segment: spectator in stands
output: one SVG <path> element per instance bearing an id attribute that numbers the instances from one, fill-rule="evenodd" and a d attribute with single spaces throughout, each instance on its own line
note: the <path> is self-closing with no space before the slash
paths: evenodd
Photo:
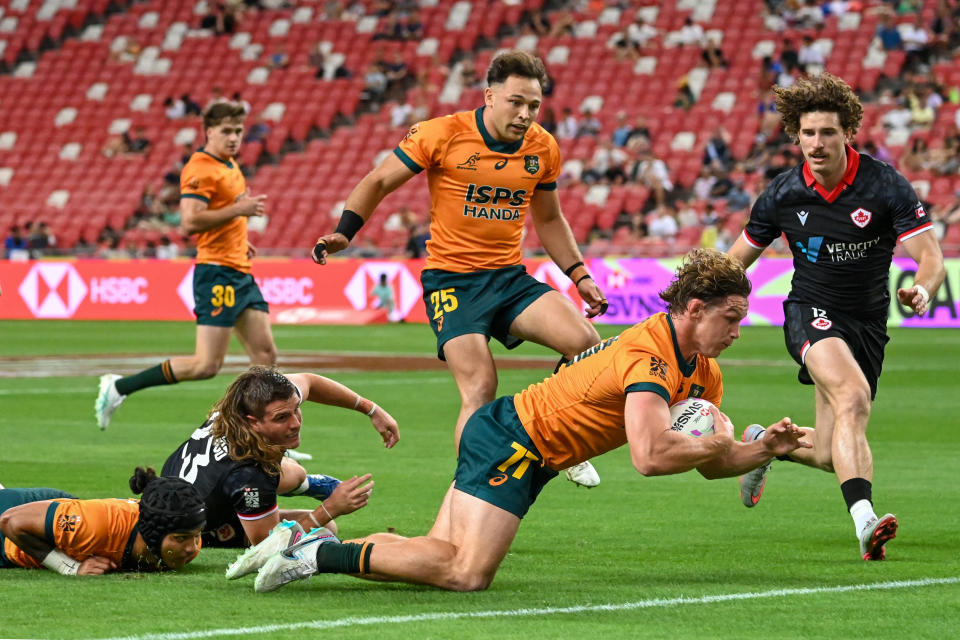
<path id="1" fill-rule="evenodd" d="M 242 8 L 234 3 L 218 2 L 215 6 L 212 12 L 206 15 L 201 19 L 200 26 L 203 29 L 207 29 L 213 31 L 216 35 L 233 34 L 236 30 L 236 28 L 242 14 Z"/>
<path id="2" fill-rule="evenodd" d="M 142 154 L 147 151 L 151 144 L 150 140 L 146 136 L 146 129 L 142 126 L 137 126 L 134 130 L 135 136 L 130 135 L 129 130 L 124 132 L 123 136 L 126 147 L 127 154 Z"/>
<path id="3" fill-rule="evenodd" d="M 211 95 L 204 110 L 208 109 L 214 105 L 220 103 L 225 103 L 229 101 L 223 90 L 220 86 L 214 86 L 211 90 Z"/>
<path id="4" fill-rule="evenodd" d="M 647 123 L 646 117 L 642 114 L 638 114 L 626 142 L 626 147 L 632 150 L 636 150 L 651 143 L 653 137 Z"/>
<path id="5" fill-rule="evenodd" d="M 179 98 L 183 101 L 185 108 L 185 115 L 188 116 L 193 115 L 200 116 L 202 113 L 202 109 L 200 105 L 190 97 L 189 93 L 185 93 Z"/>
<path id="6" fill-rule="evenodd" d="M 780 115 L 776 108 L 776 97 L 772 90 L 766 91 L 758 103 L 757 112 L 760 121 L 758 131 L 764 141 L 773 139 L 773 138 L 780 126 L 781 120 Z"/>
<path id="7" fill-rule="evenodd" d="M 926 138 L 917 135 L 912 141 L 907 150 L 902 156 L 900 160 L 900 170 L 906 173 L 922 171 L 930 167 L 929 147 Z"/>
<path id="8" fill-rule="evenodd" d="M 956 176 L 960 167 L 960 136 L 954 130 L 953 134 L 947 136 L 942 146 L 931 149 L 929 153 L 929 167 L 936 175 L 951 176 Z"/>
<path id="9" fill-rule="evenodd" d="M 695 104 L 696 100 L 689 83 L 689 78 L 686 73 L 676 82 L 677 92 L 673 106 L 686 110 L 691 108 Z"/>
<path id="10" fill-rule="evenodd" d="M 385 97 L 386 100 L 400 100 L 413 81 L 409 68 L 400 51 L 395 51 L 391 61 L 384 63 L 383 68 L 387 81 L 387 85 Z"/>
<path id="11" fill-rule="evenodd" d="M 5 239 L 4 245 L 5 249 L 5 258 L 14 260 L 23 260 L 27 259 L 29 255 L 27 238 L 23 234 L 20 225 L 14 225 L 10 227 L 9 233 Z"/>
<path id="12" fill-rule="evenodd" d="M 395 11 L 395 4 L 394 0 L 374 0 L 371 9 L 371 15 L 379 17 L 386 17 Z"/>
<path id="13" fill-rule="evenodd" d="M 714 183 L 716 182 L 716 178 L 711 167 L 704 165 L 701 169 L 699 174 L 692 184 L 691 189 L 694 196 L 699 200 L 706 200 L 710 197 L 710 193 Z"/>
<path id="14" fill-rule="evenodd" d="M 665 204 L 655 207 L 646 217 L 646 226 L 648 237 L 671 240 L 675 237 L 679 230 L 679 225 L 672 212 L 672 208 Z"/>
<path id="15" fill-rule="evenodd" d="M 403 27 L 402 32 L 404 40 L 416 42 L 421 40 L 424 36 L 424 26 L 419 12 L 415 8 L 403 23 Z"/>
<path id="16" fill-rule="evenodd" d="M 627 26 L 626 33 L 627 40 L 635 52 L 639 53 L 651 45 L 659 33 L 655 27 L 645 21 L 639 11 L 636 16 L 634 22 Z"/>
<path id="17" fill-rule="evenodd" d="M 692 17 L 688 16 L 684 21 L 684 25 L 680 30 L 678 36 L 678 41 L 681 46 L 701 46 L 704 38 L 704 31 L 701 25 L 693 21 Z"/>
<path id="18" fill-rule="evenodd" d="M 361 93 L 361 104 L 369 111 L 376 111 L 379 107 L 384 98 L 388 83 L 388 79 L 381 66 L 375 62 L 368 65 L 367 70 L 364 76 L 364 87 Z"/>
<path id="19" fill-rule="evenodd" d="M 602 123 L 590 109 L 585 109 L 583 112 L 583 117 L 580 121 L 577 131 L 577 137 L 596 137 L 600 132 L 602 128 Z"/>
<path id="20" fill-rule="evenodd" d="M 545 107 L 541 112 L 539 123 L 544 129 L 556 137 L 557 128 L 558 124 L 554 110 L 550 107 Z"/>
<path id="21" fill-rule="evenodd" d="M 186 116 L 186 105 L 182 99 L 169 96 L 164 100 L 165 116 L 169 119 L 180 119 Z"/>
<path id="22" fill-rule="evenodd" d="M 627 146 L 627 142 L 634 128 L 627 122 L 627 114 L 623 111 L 619 111 L 616 116 L 616 126 L 612 134 L 611 139 L 614 145 L 622 148 Z"/>
<path id="23" fill-rule="evenodd" d="M 910 123 L 913 130 L 928 130 L 934 121 L 936 116 L 936 111 L 926 99 L 929 97 L 929 90 L 922 87 L 915 88 L 909 85 L 904 91 L 903 98 L 905 99 L 911 115 Z"/>
<path id="24" fill-rule="evenodd" d="M 952 200 L 935 205 L 930 210 L 930 215 L 938 240 L 943 240 L 950 225 L 960 224 L 960 189 L 956 189 Z"/>
<path id="25" fill-rule="evenodd" d="M 817 0 L 805 0 L 804 4 L 794 13 L 795 22 L 795 26 L 801 28 L 808 28 L 819 29 L 823 27 L 824 23 L 824 14 Z"/>
<path id="26" fill-rule="evenodd" d="M 556 130 L 556 137 L 561 140 L 576 138 L 580 127 L 579 122 L 570 107 L 563 107 L 561 120 L 558 122 Z"/>
<path id="27" fill-rule="evenodd" d="M 638 150 L 638 158 L 627 174 L 631 179 L 641 182 L 650 189 L 658 206 L 665 204 L 668 196 L 673 191 L 673 186 L 666 163 L 655 156 L 651 147 L 647 145 Z"/>
<path id="28" fill-rule="evenodd" d="M 161 259 L 173 259 L 179 257 L 180 247 L 167 234 L 160 237 L 160 243 L 156 250 L 156 258 Z"/>
<path id="29" fill-rule="evenodd" d="M 81 233 L 71 250 L 73 255 L 79 257 L 91 257 L 97 248 L 87 240 L 86 234 Z"/>
<path id="30" fill-rule="evenodd" d="M 700 220 L 700 216 L 698 212 L 694 207 L 690 199 L 684 199 L 677 202 L 676 219 L 678 224 L 681 229 L 699 226 L 701 224 Z"/>
<path id="31" fill-rule="evenodd" d="M 636 60 L 638 56 L 636 48 L 631 44 L 625 30 L 621 30 L 611 34 L 606 44 L 607 48 L 613 50 L 616 60 L 621 61 L 628 59 L 632 60 Z"/>
<path id="32" fill-rule="evenodd" d="M 796 48 L 792 39 L 788 38 L 784 39 L 779 60 L 782 69 L 789 72 L 799 67 L 799 52 Z"/>
<path id="33" fill-rule="evenodd" d="M 571 36 L 575 35 L 576 22 L 572 13 L 569 9 L 562 9 L 555 12 L 549 35 L 555 38 L 566 36 Z"/>
<path id="34" fill-rule="evenodd" d="M 459 80 L 462 87 L 466 89 L 475 87 L 482 81 L 476 69 L 474 60 L 472 56 L 467 55 L 460 61 L 459 68 Z"/>
<path id="35" fill-rule="evenodd" d="M 97 257 L 107 259 L 121 259 L 131 257 L 131 253 L 121 246 L 121 241 L 119 237 L 108 237 L 104 243 L 99 246 L 96 255 Z"/>
<path id="36" fill-rule="evenodd" d="M 604 137 L 598 143 L 592 157 L 594 168 L 598 171 L 600 179 L 612 183 L 623 183 L 626 179 L 625 166 L 630 157 L 622 148 L 615 145 L 610 137 Z"/>
<path id="37" fill-rule="evenodd" d="M 381 20 L 379 27 L 372 37 L 372 40 L 378 40 L 399 41 L 404 39 L 404 31 L 397 15 L 392 13 L 385 16 L 385 20 Z"/>
<path id="38" fill-rule="evenodd" d="M 865 142 L 863 148 L 864 152 L 880 161 L 892 164 L 894 160 L 888 149 L 881 143 L 878 143 L 871 139 Z"/>
<path id="39" fill-rule="evenodd" d="M 255 121 L 246 132 L 244 138 L 244 143 L 249 143 L 264 142 L 271 132 L 271 128 L 264 118 L 262 114 L 257 116 Z"/>
<path id="40" fill-rule="evenodd" d="M 892 16 L 887 14 L 882 16 L 880 20 L 881 24 L 877 28 L 876 34 L 880 41 L 882 48 L 887 51 L 898 50 L 902 48 L 903 42 L 900 32 Z"/>
<path id="41" fill-rule="evenodd" d="M 729 170 L 733 164 L 733 158 L 729 148 L 731 136 L 722 125 L 718 125 L 714 129 L 704 148 L 703 159 L 703 164 L 709 166 L 715 170 Z"/>
<path id="42" fill-rule="evenodd" d="M 252 111 L 252 105 L 246 100 L 242 96 L 240 92 L 234 92 L 231 99 L 235 103 L 240 104 L 243 108 L 246 115 L 249 116 Z"/>
<path id="43" fill-rule="evenodd" d="M 521 20 L 523 27 L 530 30 L 536 35 L 541 37 L 550 35 L 551 29 L 551 22 L 546 12 L 542 9 L 527 10 Z"/>
<path id="44" fill-rule="evenodd" d="M 822 71 L 825 63 L 824 55 L 818 44 L 811 35 L 804 35 L 802 41 L 803 41 L 798 56 L 798 61 L 801 69 L 806 73 L 811 75 L 815 75 Z"/>
<path id="45" fill-rule="evenodd" d="M 728 64 L 724 56 L 718 40 L 716 37 L 711 36 L 704 45 L 701 52 L 701 57 L 706 65 L 711 69 L 727 68 Z"/>
<path id="46" fill-rule="evenodd" d="M 930 60 L 930 35 L 925 26 L 921 15 L 917 13 L 912 23 L 905 25 L 901 32 L 901 36 L 906 57 L 904 63 L 904 70 L 917 70 L 928 64 Z"/>

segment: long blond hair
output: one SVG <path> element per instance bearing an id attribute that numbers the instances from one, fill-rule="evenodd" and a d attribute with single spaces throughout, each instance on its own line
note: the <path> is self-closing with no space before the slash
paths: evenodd
<path id="1" fill-rule="evenodd" d="M 269 442 L 260 434 L 251 429 L 247 415 L 260 419 L 264 417 L 266 408 L 271 402 L 288 399 L 298 393 L 296 386 L 275 367 L 253 366 L 234 381 L 223 396 L 215 405 L 212 412 L 218 412 L 211 427 L 213 438 L 225 437 L 230 457 L 236 461 L 251 459 L 272 475 L 280 474 L 280 465 L 285 449 Z"/>

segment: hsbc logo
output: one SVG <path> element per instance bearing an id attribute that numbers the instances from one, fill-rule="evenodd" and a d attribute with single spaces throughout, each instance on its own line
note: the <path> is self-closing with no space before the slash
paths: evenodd
<path id="1" fill-rule="evenodd" d="M 71 318 L 88 293 L 88 287 L 71 263 L 38 263 L 33 265 L 20 285 L 18 292 L 35 317 L 40 318 Z"/>
<path id="2" fill-rule="evenodd" d="M 381 275 L 386 275 L 388 284 L 394 289 L 396 301 L 396 307 L 392 319 L 405 318 L 422 297 L 422 289 L 416 278 L 412 275 L 404 264 L 396 262 L 381 262 L 367 261 L 359 267 L 347 284 L 343 292 L 356 311 L 368 308 L 370 292 L 378 282 Z"/>

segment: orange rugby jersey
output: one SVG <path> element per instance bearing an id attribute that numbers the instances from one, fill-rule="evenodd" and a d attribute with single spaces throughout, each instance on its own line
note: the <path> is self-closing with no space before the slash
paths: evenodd
<path id="1" fill-rule="evenodd" d="M 193 153 L 181 173 L 181 198 L 194 198 L 204 201 L 210 210 L 221 209 L 235 203 L 246 191 L 245 179 L 235 160 L 223 161 L 201 149 Z M 210 230 L 196 234 L 197 263 L 222 265 L 247 273 L 251 271 L 251 263 L 247 255 L 247 217 L 236 217 L 221 225 Z"/>
<path id="2" fill-rule="evenodd" d="M 473 111 L 466 111 L 421 122 L 413 126 L 394 151 L 395 155 L 417 174 L 426 168 L 431 199 L 431 220 L 425 267 L 463 273 L 500 268 L 521 263 L 521 244 L 524 222 L 534 189 L 554 190 L 561 170 L 560 151 L 554 138 L 538 124 L 531 125 L 523 139 L 514 143 L 503 143 L 494 139 L 483 124 L 483 107 Z"/>
<path id="3" fill-rule="evenodd" d="M 677 345 L 672 322 L 667 314 L 659 313 L 586 351 L 551 377 L 514 395 L 514 404 L 522 424 L 544 459 L 544 464 L 552 469 L 560 470 L 626 444 L 624 413 L 627 392 L 646 391 L 657 393 L 670 405 L 691 396 L 701 397 L 719 406 L 723 393 L 721 372 L 715 360 L 698 354 L 694 363 L 684 362 Z"/>
<path id="4" fill-rule="evenodd" d="M 134 530 L 139 514 L 139 502 L 132 499 L 94 499 L 90 500 L 56 499 L 57 507 L 52 517 L 48 514 L 45 526 L 45 539 L 69 556 L 81 562 L 94 555 L 105 557 L 114 561 L 120 568 L 123 564 L 124 556 L 132 547 Z M 19 566 L 33 568 L 41 566 L 34 558 L 23 551 L 8 538 L 4 542 L 4 550 L 8 559 Z"/>

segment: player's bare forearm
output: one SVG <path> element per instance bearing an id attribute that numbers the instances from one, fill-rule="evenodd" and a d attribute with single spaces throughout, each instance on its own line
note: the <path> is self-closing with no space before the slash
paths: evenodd
<path id="1" fill-rule="evenodd" d="M 785 417 L 767 428 L 763 438 L 747 443 L 734 442 L 726 454 L 697 467 L 698 471 L 706 478 L 713 479 L 738 476 L 757 468 L 776 456 L 784 455 L 798 448 L 811 448 L 811 444 L 802 440 L 805 431 L 793 424 L 789 417 Z"/>
<path id="2" fill-rule="evenodd" d="M 751 266 L 762 253 L 762 249 L 757 249 L 749 244 L 741 234 L 734 243 L 732 247 L 728 250 L 728 254 L 740 261 L 744 268 Z"/>
<path id="3" fill-rule="evenodd" d="M 181 229 L 184 234 L 191 235 L 208 231 L 222 225 L 236 217 L 245 216 L 262 215 L 264 209 L 262 201 L 266 196 L 259 196 L 255 199 L 246 197 L 240 201 L 225 207 L 217 209 L 209 209 L 199 200 L 189 200 L 181 203 Z"/>
<path id="4" fill-rule="evenodd" d="M 926 313 L 930 299 L 934 298 L 946 275 L 941 250 L 934 233 L 927 231 L 904 241 L 904 246 L 909 256 L 916 261 L 918 266 L 914 279 L 914 286 L 907 288 L 901 288 L 897 290 L 897 296 L 901 304 L 909 307 L 920 316 Z"/>
<path id="5" fill-rule="evenodd" d="M 55 547 L 47 542 L 44 536 L 44 525 L 47 508 L 51 505 L 49 500 L 45 500 L 22 505 L 8 509 L 0 518 L 0 531 L 23 551 L 40 563 Z"/>

